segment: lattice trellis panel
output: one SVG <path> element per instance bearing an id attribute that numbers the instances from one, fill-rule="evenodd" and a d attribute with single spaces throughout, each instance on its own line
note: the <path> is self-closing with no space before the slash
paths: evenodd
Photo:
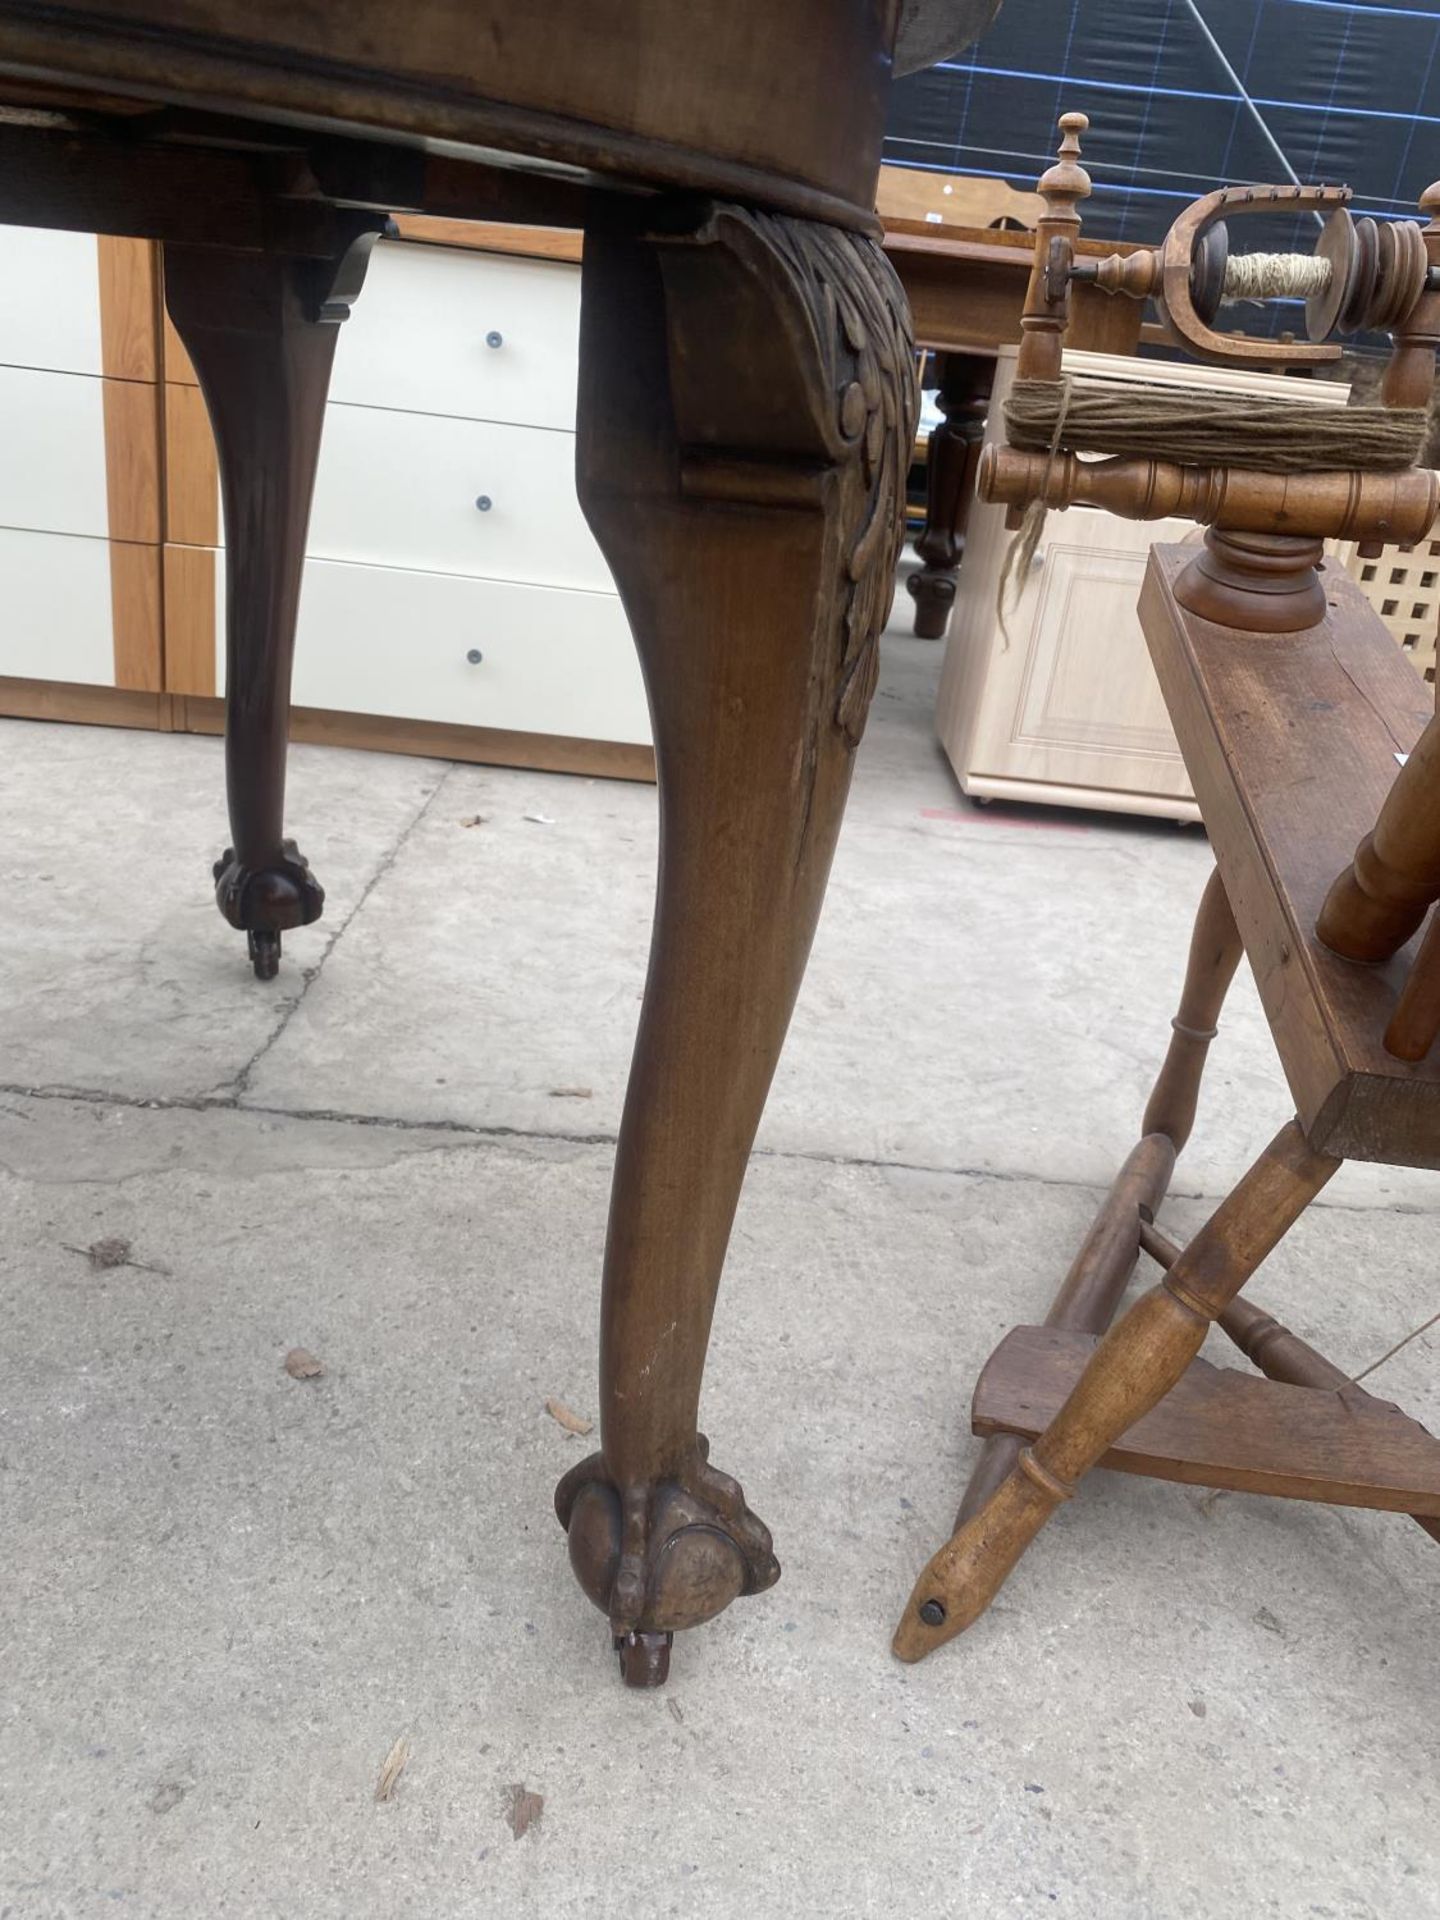
<path id="1" fill-rule="evenodd" d="M 1367 560 L 1352 552 L 1345 561 L 1348 570 L 1404 652 L 1428 683 L 1436 680 L 1437 630 L 1440 626 L 1440 538 L 1434 535 L 1412 546 L 1387 547 L 1379 560 Z"/>

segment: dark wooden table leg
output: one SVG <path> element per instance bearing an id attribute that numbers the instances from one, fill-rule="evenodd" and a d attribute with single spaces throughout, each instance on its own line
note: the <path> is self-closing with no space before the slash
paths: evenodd
<path id="1" fill-rule="evenodd" d="M 673 1631 L 697 1625 L 779 1577 L 770 1537 L 735 1482 L 711 1467 L 697 1425 L 701 1380 L 718 1283 L 747 1160 L 809 950 L 876 673 L 877 639 L 892 593 L 917 395 L 904 295 L 875 243 L 828 227 L 721 206 L 675 234 L 590 230 L 585 241 L 578 466 L 581 501 L 617 578 L 647 677 L 655 731 L 662 816 L 660 876 L 649 975 L 618 1150 L 604 1281 L 601 1374 L 602 1449 L 562 1480 L 555 1499 L 579 1581 L 608 1618 L 627 1681 L 652 1686 L 664 1679 Z"/>
<path id="2" fill-rule="evenodd" d="M 164 264 L 166 306 L 192 361 L 208 408 L 217 446 L 226 536 L 226 779 L 232 843 L 214 868 L 217 904 L 229 924 L 245 933 L 256 977 L 273 978 L 278 970 L 282 931 L 312 923 L 322 912 L 324 894 L 294 842 L 283 835 L 284 794 L 294 636 L 309 512 L 338 325 L 358 292 L 369 251 L 383 223 L 360 215 L 354 239 L 333 261 L 298 260 L 276 252 L 166 245 Z"/>
<path id="3" fill-rule="evenodd" d="M 923 565 L 906 583 L 915 603 L 915 635 L 936 640 L 945 637 L 956 592 L 956 576 L 963 555 L 965 536 L 994 374 L 994 359 L 966 353 L 943 353 L 937 356 L 940 379 L 938 402 L 944 417 L 929 435 L 927 463 L 927 501 L 925 525 L 915 544 Z"/>

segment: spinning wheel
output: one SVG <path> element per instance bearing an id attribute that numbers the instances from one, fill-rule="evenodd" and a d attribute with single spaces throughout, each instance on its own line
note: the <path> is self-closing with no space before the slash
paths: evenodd
<path id="1" fill-rule="evenodd" d="M 1089 264 L 1073 253 L 1088 179 L 1078 161 L 1084 116 L 1066 115 L 1058 164 L 1047 173 L 1008 445 L 988 450 L 977 479 L 981 497 L 1010 506 L 1013 520 L 1090 500 L 1137 521 L 1184 514 L 1208 526 L 1205 548 L 1153 548 L 1140 618 L 1218 862 L 1201 903 L 1169 1049 L 1132 1150 L 1041 1327 L 1016 1328 L 993 1354 L 976 1383 L 971 1424 L 987 1440 L 951 1537 L 921 1574 L 896 1634 L 896 1654 L 916 1661 L 977 1620 L 1050 1515 L 1094 1465 L 1184 1482 L 1407 1513 L 1440 1540 L 1440 1443 L 1241 1297 L 1242 1288 L 1347 1157 L 1440 1168 L 1440 916 L 1416 939 L 1440 892 L 1440 721 L 1424 707 L 1425 690 L 1357 589 L 1322 557 L 1327 537 L 1355 538 L 1369 553 L 1426 536 L 1440 507 L 1436 476 L 1415 466 L 1440 342 L 1440 223 L 1354 221 L 1342 187 L 1228 189 L 1188 208 L 1158 250 Z M 1172 339 L 1202 361 L 1303 365 L 1337 356 L 1331 333 L 1387 327 L 1395 339 L 1379 408 L 1307 412 L 1303 442 L 1280 416 L 1188 419 L 1152 407 L 1142 393 L 1100 408 L 1073 392 L 1061 358 L 1071 285 L 1086 278 L 1118 298 L 1155 298 Z M 1243 953 L 1252 968 L 1297 1111 L 1189 1245 L 1176 1247 L 1154 1222 L 1195 1117 L 1200 1080 L 1223 1000 Z M 1234 254 L 1227 217 L 1280 207 L 1328 214 L 1313 256 Z M 1308 341 L 1258 341 L 1213 330 L 1220 304 L 1241 297 L 1305 297 Z M 1211 1324 L 1219 1324 L 1266 1379 L 1198 1360 Z M 1161 1268 L 1161 1282 L 1110 1326 L 1142 1254 Z M 1185 449 L 1228 444 L 1235 457 L 1199 459 Z M 1440 213 L 1440 187 L 1429 188 L 1421 212 Z"/>

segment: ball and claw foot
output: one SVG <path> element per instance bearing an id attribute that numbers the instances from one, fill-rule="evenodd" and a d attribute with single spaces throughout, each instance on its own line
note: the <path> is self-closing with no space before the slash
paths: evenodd
<path id="1" fill-rule="evenodd" d="M 557 1515 L 568 1534 L 571 1564 L 587 1597 L 608 1616 L 625 1683 L 634 1687 L 658 1687 L 666 1681 L 673 1632 L 705 1623 L 741 1595 L 761 1592 L 774 1584 L 780 1572 L 768 1530 L 747 1507 L 739 1483 L 708 1465 L 708 1443 L 698 1435 L 696 1455 L 681 1475 L 665 1481 L 617 1488 L 600 1453 L 580 1462 L 560 1481 L 555 1497 Z"/>
<path id="2" fill-rule="evenodd" d="M 313 923 L 322 914 L 325 894 L 293 840 L 283 841 L 279 861 L 265 868 L 246 868 L 229 847 L 213 867 L 217 905 L 229 925 L 246 933 L 250 960 L 257 980 L 271 980 L 278 974 L 282 932 Z"/>

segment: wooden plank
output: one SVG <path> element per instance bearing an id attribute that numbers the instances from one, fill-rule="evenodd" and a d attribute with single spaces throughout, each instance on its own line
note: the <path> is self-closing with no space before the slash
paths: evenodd
<path id="1" fill-rule="evenodd" d="M 1135 1422 L 1098 1464 L 1106 1468 L 1187 1484 L 1430 1516 L 1440 1515 L 1440 1442 L 1398 1409 L 1358 1390 L 1338 1392 L 1288 1385 L 1196 1360 L 1162 1402 Z M 1017 1327 L 993 1353 L 976 1383 L 971 1422 L 976 1434 L 1013 1433 L 1033 1440 L 1048 1426 L 1076 1383 L 1099 1342 L 1095 1336 L 1048 1327 Z"/>
<path id="2" fill-rule="evenodd" d="M 1431 713 L 1426 690 L 1354 585 L 1333 563 L 1324 571 L 1330 609 L 1321 625 L 1291 636 L 1239 633 L 1188 614 L 1174 601 L 1173 584 L 1193 550 L 1164 546 L 1153 548 L 1140 603 L 1142 624 L 1297 1108 L 1311 1143 L 1341 1156 L 1440 1167 L 1440 1062 L 1397 1061 L 1384 1050 L 1383 1037 L 1416 943 L 1381 966 L 1362 966 L 1340 959 L 1319 944 L 1313 928 L 1326 894 L 1373 823 L 1398 769 L 1395 755 L 1411 751 Z"/>
<path id="3" fill-rule="evenodd" d="M 157 248 L 154 242 L 103 235 L 97 236 L 99 295 L 103 372 L 107 377 L 155 383 L 158 369 L 157 326 L 158 309 Z"/>
<path id="4" fill-rule="evenodd" d="M 163 664 L 161 549 L 156 545 L 111 540 L 109 549 L 115 674 L 116 688 L 153 693 L 161 692 L 164 683 Z"/>
<path id="5" fill-rule="evenodd" d="M 181 695 L 213 696 L 216 691 L 216 555 L 212 548 L 167 543 L 163 550 L 164 620 L 164 686 L 168 692 Z"/>
<path id="6" fill-rule="evenodd" d="M 875 207 L 886 224 L 899 218 L 943 229 L 952 226 L 988 229 L 998 220 L 1006 217 L 1032 229 L 1043 213 L 1045 204 L 1038 193 L 1021 191 L 1000 180 L 886 164 L 880 168 Z"/>
<path id="7" fill-rule="evenodd" d="M 279 0 L 139 0 L 107 14 L 67 3 L 0 13 L 0 73 L 38 74 L 46 84 L 184 100 L 197 108 L 296 120 L 333 132 L 387 133 L 412 142 L 515 149 L 523 154 L 856 224 L 871 205 L 889 94 L 893 6 L 808 0 L 687 7 L 670 0 L 631 0 L 621 9 L 584 0 L 551 0 L 543 7 L 516 7 L 513 0 L 439 0 L 417 17 L 387 0 L 358 0 L 344 11 L 342 33 L 333 7 L 296 7 Z M 209 212 L 208 197 L 197 189 L 195 208 Z"/>
<path id="8" fill-rule="evenodd" d="M 0 676 L 0 716 L 58 723 L 105 725 L 164 731 L 172 730 L 172 704 L 168 694 L 128 689 Z"/>
<path id="9" fill-rule="evenodd" d="M 291 715 L 291 739 L 302 742 L 484 764 L 649 782 L 655 779 L 654 754 L 650 746 L 356 714 L 296 706 Z M 221 699 L 178 698 L 176 724 L 183 730 L 214 734 L 224 731 L 224 705 Z"/>
<path id="10" fill-rule="evenodd" d="M 396 223 L 402 240 L 529 257 L 579 262 L 583 252 L 583 234 L 578 230 L 494 222 L 461 220 L 414 214 L 397 214 Z"/>
<path id="11" fill-rule="evenodd" d="M 160 436 L 156 386 L 133 381 L 107 379 L 102 382 L 108 529 L 112 540 L 158 543 L 161 537 Z"/>
<path id="12" fill-rule="evenodd" d="M 215 546 L 221 537 L 218 468 L 214 440 L 205 403 L 198 386 L 166 382 L 164 390 L 165 454 L 165 540 L 193 546 Z"/>

